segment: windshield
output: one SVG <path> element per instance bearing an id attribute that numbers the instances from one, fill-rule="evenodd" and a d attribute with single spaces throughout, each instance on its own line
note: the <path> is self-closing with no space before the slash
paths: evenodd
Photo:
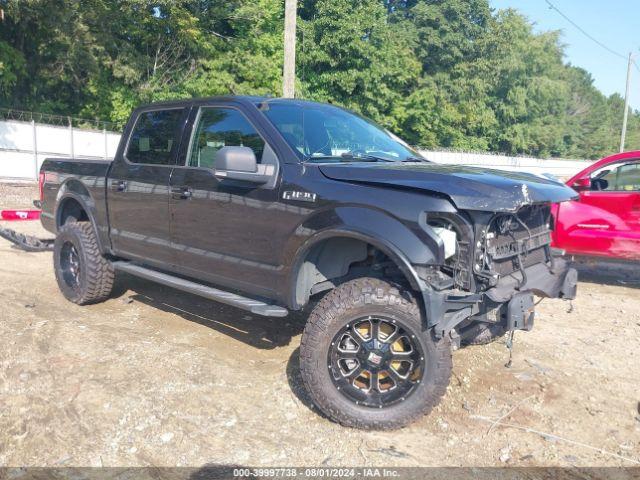
<path id="1" fill-rule="evenodd" d="M 282 102 L 275 101 L 262 102 L 258 106 L 302 160 L 309 162 L 372 161 L 425 161 L 421 156 L 398 138 L 374 123 L 355 114 L 331 105 Z"/>

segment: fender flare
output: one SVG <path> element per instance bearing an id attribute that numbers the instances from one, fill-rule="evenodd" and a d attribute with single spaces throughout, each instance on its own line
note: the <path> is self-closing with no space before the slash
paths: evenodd
<path id="1" fill-rule="evenodd" d="M 422 293 L 428 288 L 417 272 L 414 265 L 435 263 L 439 257 L 438 244 L 426 231 L 414 231 L 404 223 L 382 211 L 352 206 L 323 211 L 308 222 L 309 227 L 301 226 L 300 231 L 314 232 L 304 242 L 295 249 L 290 258 L 293 258 L 287 279 L 288 295 L 287 304 L 294 309 L 300 309 L 302 306 L 296 298 L 298 277 L 304 261 L 313 247 L 325 240 L 338 237 L 352 238 L 366 242 L 377 248 L 390 258 L 399 268 L 413 289 Z M 326 228 L 318 229 L 310 226 L 321 224 Z"/>
<path id="2" fill-rule="evenodd" d="M 296 310 L 302 307 L 297 301 L 296 296 L 296 289 L 298 276 L 303 263 L 312 248 L 327 239 L 340 237 L 345 238 L 351 238 L 363 241 L 372 245 L 389 257 L 399 268 L 413 289 L 421 292 L 425 287 L 425 285 L 418 275 L 414 267 L 403 253 L 394 245 L 372 232 L 364 232 L 347 228 L 333 229 L 325 230 L 307 240 L 301 247 L 295 257 L 288 280 L 289 287 L 289 305 Z"/>
<path id="3" fill-rule="evenodd" d="M 70 179 L 62 184 L 58 192 L 56 200 L 56 208 L 54 214 L 55 227 L 56 232 L 61 225 L 61 216 L 63 211 L 63 207 L 67 200 L 73 200 L 78 202 L 85 212 L 96 234 L 96 238 L 100 252 L 104 254 L 108 252 L 104 247 L 104 243 L 101 237 L 99 227 L 95 220 L 97 212 L 97 208 L 95 202 L 86 188 L 81 182 L 76 179 Z"/>

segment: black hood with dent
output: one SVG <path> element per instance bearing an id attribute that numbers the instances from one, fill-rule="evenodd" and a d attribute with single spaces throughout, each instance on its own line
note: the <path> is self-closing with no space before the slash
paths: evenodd
<path id="1" fill-rule="evenodd" d="M 474 210 L 498 212 L 514 212 L 524 205 L 548 202 L 555 203 L 577 198 L 577 192 L 558 182 L 531 174 L 496 170 L 474 167 L 428 163 L 404 163 L 400 162 L 386 163 L 353 163 L 325 164 L 319 166 L 322 173 L 327 177 L 335 180 L 409 188 L 438 193 L 448 196 L 459 210 Z"/>

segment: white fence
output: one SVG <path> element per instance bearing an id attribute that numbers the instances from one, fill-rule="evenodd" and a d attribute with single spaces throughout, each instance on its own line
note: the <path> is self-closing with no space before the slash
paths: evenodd
<path id="1" fill-rule="evenodd" d="M 467 152 L 441 151 L 431 151 L 421 150 L 420 152 L 428 159 L 436 163 L 479 166 L 501 170 L 528 172 L 539 175 L 544 174 L 551 174 L 560 179 L 567 179 L 593 163 L 593 161 L 583 160 L 543 159 L 528 157 L 517 157 L 494 154 L 471 153 Z"/>
<path id="2" fill-rule="evenodd" d="M 0 122 L 0 179 L 11 181 L 33 181 L 37 179 L 39 168 L 46 157 L 70 157 L 75 156 L 91 158 L 112 158 L 115 154 L 121 134 L 107 131 L 87 130 L 68 127 L 64 127 L 9 120 Z"/>
<path id="3" fill-rule="evenodd" d="M 0 180 L 11 181 L 32 181 L 37 180 L 39 169 L 44 159 L 51 156 L 61 157 L 112 158 L 115 154 L 120 138 L 120 134 L 103 130 L 88 130 L 9 120 L 0 121 Z M 559 178 L 568 178 L 593 162 L 581 160 L 541 159 L 526 157 L 513 157 L 500 155 L 444 151 L 421 151 L 425 157 L 437 163 L 483 166 L 489 168 L 514 171 L 522 171 L 538 174 L 552 174 Z"/>

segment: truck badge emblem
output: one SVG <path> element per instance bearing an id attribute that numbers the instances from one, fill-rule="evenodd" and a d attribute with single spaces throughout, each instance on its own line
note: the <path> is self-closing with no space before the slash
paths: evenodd
<path id="1" fill-rule="evenodd" d="M 309 202 L 315 202 L 318 194 L 309 192 L 299 191 L 284 191 L 283 194 L 283 199 L 288 200 L 293 200 Z"/>

